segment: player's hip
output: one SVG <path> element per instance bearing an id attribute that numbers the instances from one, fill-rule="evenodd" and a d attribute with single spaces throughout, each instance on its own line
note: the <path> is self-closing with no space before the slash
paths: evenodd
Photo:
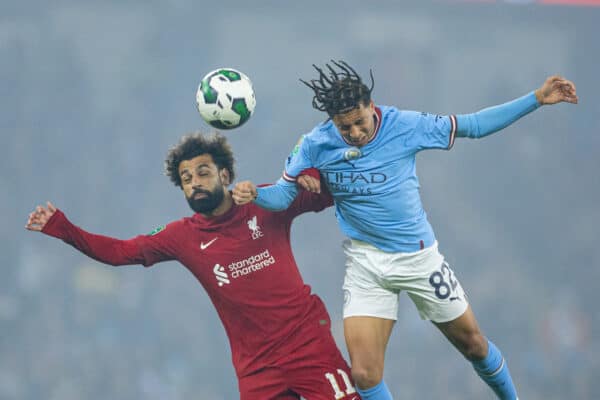
<path id="1" fill-rule="evenodd" d="M 302 398 L 318 400 L 353 400 L 356 393 L 352 381 L 349 367 L 342 355 L 331 333 L 329 323 L 319 319 L 319 329 L 302 330 L 290 338 L 288 343 L 278 351 L 278 357 L 267 362 L 263 360 L 262 366 L 251 374 L 239 377 L 240 396 L 241 400 L 284 399 L 297 399 Z"/>
<path id="2" fill-rule="evenodd" d="M 406 281 L 425 275 L 438 268 L 444 261 L 444 257 L 438 250 L 437 240 L 432 245 L 416 251 L 410 252 L 386 252 L 368 243 L 353 239 L 349 239 L 343 242 L 343 247 L 346 258 L 346 274 L 363 274 L 369 276 L 369 279 L 375 279 L 383 282 Z"/>
<path id="3" fill-rule="evenodd" d="M 344 280 L 344 318 L 355 316 L 369 316 L 397 320 L 399 294 L 405 291 L 416 306 L 422 318 L 438 322 L 445 322 L 462 315 L 468 304 L 464 291 L 454 272 L 438 251 L 437 243 L 420 251 L 409 253 L 386 253 L 370 245 L 355 241 L 345 242 L 346 262 L 346 274 Z"/>
<path id="4" fill-rule="evenodd" d="M 302 306 L 284 313 L 277 314 L 278 320 L 274 320 L 272 314 L 268 317 L 264 315 L 253 323 L 243 327 L 237 326 L 234 333 L 227 332 L 231 341 L 234 364 L 241 368 L 236 368 L 239 377 L 255 373 L 256 370 L 266 367 L 276 365 L 292 355 L 298 355 L 309 352 L 323 342 L 325 347 L 334 341 L 331 336 L 331 319 L 322 300 L 317 295 L 311 295 Z"/>

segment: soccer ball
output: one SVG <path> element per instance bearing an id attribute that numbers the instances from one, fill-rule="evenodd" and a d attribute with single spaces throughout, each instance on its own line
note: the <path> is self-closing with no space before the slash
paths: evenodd
<path id="1" fill-rule="evenodd" d="M 255 96 L 252 84 L 249 78 L 241 72 L 232 68 L 220 68 L 206 74 L 199 84 L 196 94 L 197 109 L 204 120 L 213 127 L 220 129 L 232 129 L 240 126 L 246 122 L 252 114 L 256 104 Z"/>

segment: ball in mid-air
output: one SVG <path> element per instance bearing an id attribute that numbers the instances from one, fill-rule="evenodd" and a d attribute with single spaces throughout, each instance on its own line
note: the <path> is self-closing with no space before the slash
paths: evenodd
<path id="1" fill-rule="evenodd" d="M 197 108 L 200 114 L 205 121 L 212 126 L 219 129 L 232 129 L 240 126 L 248 121 L 254 110 L 256 103 L 255 95 L 251 81 L 244 73 L 232 68 L 220 68 L 206 74 L 199 84 L 196 95 Z"/>

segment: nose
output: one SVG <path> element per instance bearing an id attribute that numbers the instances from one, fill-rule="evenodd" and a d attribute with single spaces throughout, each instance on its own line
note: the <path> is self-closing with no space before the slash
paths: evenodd
<path id="1" fill-rule="evenodd" d="M 195 189 L 201 188 L 203 185 L 201 184 L 201 180 L 199 176 L 195 174 L 192 177 L 192 187 Z"/>
<path id="2" fill-rule="evenodd" d="M 354 126 L 352 127 L 351 127 L 348 133 L 349 138 L 353 141 L 356 141 L 362 138 L 363 134 L 363 133 L 359 127 L 358 126 Z"/>

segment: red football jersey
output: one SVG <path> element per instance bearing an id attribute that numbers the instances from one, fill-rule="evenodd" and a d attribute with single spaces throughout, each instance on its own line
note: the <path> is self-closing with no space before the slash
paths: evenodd
<path id="1" fill-rule="evenodd" d="M 223 215 L 208 219 L 199 214 L 172 222 L 148 235 L 141 235 L 126 241 L 89 233 L 69 222 L 59 209 L 43 228 L 43 233 L 60 238 L 94 259 L 113 265 L 139 264 L 150 266 L 160 261 L 177 260 L 192 272 L 207 292 L 217 311 L 229 338 L 234 366 L 239 377 L 249 374 L 297 349 L 299 344 L 294 342 L 319 334 L 325 329 L 329 332 L 329 317 L 322 302 L 302 280 L 291 249 L 290 232 L 292 220 L 299 214 L 310 211 L 319 211 L 334 204 L 329 193 L 314 194 L 301 190 L 292 205 L 286 211 L 270 212 L 251 203 L 241 206 L 235 205 Z"/>

